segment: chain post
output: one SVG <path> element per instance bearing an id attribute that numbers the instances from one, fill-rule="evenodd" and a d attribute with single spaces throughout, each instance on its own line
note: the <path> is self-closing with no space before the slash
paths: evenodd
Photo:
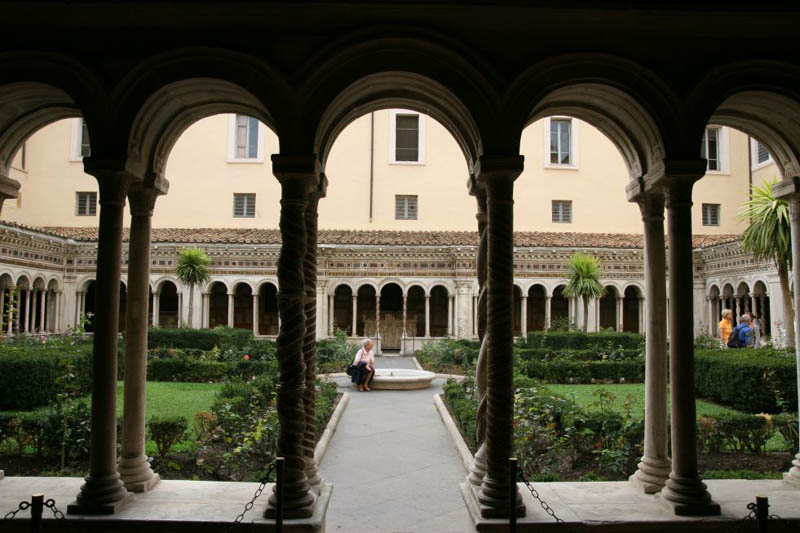
<path id="1" fill-rule="evenodd" d="M 764 496 L 760 496 L 756 495 L 756 516 L 758 523 L 758 528 L 760 533 L 767 533 L 769 526 L 769 508 L 768 497 Z"/>
<path id="2" fill-rule="evenodd" d="M 40 493 L 32 494 L 31 501 L 31 533 L 41 533 L 41 525 L 44 506 L 44 495 Z"/>
<path id="3" fill-rule="evenodd" d="M 517 493 L 516 490 L 516 482 L 518 475 L 518 459 L 513 457 L 509 459 L 509 527 L 510 533 L 517 533 L 516 498 Z"/>
<path id="4" fill-rule="evenodd" d="M 282 533 L 283 529 L 283 512 L 284 490 L 284 458 L 279 456 L 276 460 L 276 481 L 277 485 L 276 512 L 276 533 Z"/>

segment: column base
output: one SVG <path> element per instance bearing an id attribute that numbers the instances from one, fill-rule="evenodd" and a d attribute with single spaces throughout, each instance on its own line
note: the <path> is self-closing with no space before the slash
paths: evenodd
<path id="1" fill-rule="evenodd" d="M 479 509 L 481 518 L 507 518 L 509 514 L 508 490 L 504 487 L 498 487 L 496 482 L 490 478 L 487 474 L 484 478 L 482 486 L 473 488 Z M 517 486 L 515 482 L 516 494 L 516 509 L 517 517 L 525 517 L 526 510 Z"/>
<path id="2" fill-rule="evenodd" d="M 698 478 L 679 478 L 671 474 L 664 487 L 656 497 L 662 504 L 679 516 L 706 516 L 719 515 L 721 511 L 720 505 L 712 500 L 705 484 Z"/>
<path id="3" fill-rule="evenodd" d="M 669 459 L 663 460 L 644 458 L 639 464 L 636 472 L 628 478 L 631 485 L 641 490 L 646 494 L 654 494 L 659 492 L 663 489 L 671 471 L 671 462 Z"/>
<path id="4" fill-rule="evenodd" d="M 800 488 L 800 453 L 798 453 L 792 462 L 792 467 L 788 472 L 783 474 L 783 481 L 791 485 L 796 488 Z M 0 471 L 0 479 L 2 479 L 2 471 Z"/>
<path id="5" fill-rule="evenodd" d="M 478 487 L 474 486 L 471 482 L 467 481 L 460 485 L 463 498 L 468 510 L 468 514 L 478 520 L 483 519 L 508 519 L 509 513 L 508 504 L 507 500 L 497 500 L 498 506 L 491 505 L 487 505 L 483 500 L 482 490 Z M 526 508 L 517 489 L 517 497 L 516 516 L 519 518 L 526 516 Z"/>
<path id="6" fill-rule="evenodd" d="M 77 497 L 75 502 L 70 503 L 67 508 L 67 514 L 98 515 L 107 515 L 114 514 L 133 498 L 133 494 L 127 491 L 123 485 L 117 472 L 112 475 L 101 477 L 88 476 Z"/>
<path id="7" fill-rule="evenodd" d="M 121 479 L 126 489 L 131 492 L 140 493 L 145 493 L 154 487 L 160 480 L 159 475 L 153 472 L 146 457 L 143 456 L 135 458 L 120 458 L 118 462 L 118 470 Z"/>
<path id="8" fill-rule="evenodd" d="M 483 442 L 473 457 L 473 462 L 467 477 L 467 481 L 473 486 L 478 488 L 482 485 L 487 468 L 486 459 L 486 446 Z"/>
<path id="9" fill-rule="evenodd" d="M 4 471 L 2 470 L 0 470 L 0 479 L 1 481 L 4 477 Z"/>
<path id="10" fill-rule="evenodd" d="M 322 529 L 318 531 L 324 531 L 324 519 L 330 499 L 331 493 L 333 489 L 333 485 L 329 483 L 323 483 L 320 488 L 319 495 L 314 491 L 309 492 L 310 500 L 308 504 L 292 508 L 284 508 L 283 516 L 284 520 L 291 519 L 297 519 L 308 520 L 314 522 L 321 519 Z M 274 491 L 268 501 L 268 505 L 263 515 L 264 518 L 271 519 L 275 519 L 277 512 L 275 505 Z"/>

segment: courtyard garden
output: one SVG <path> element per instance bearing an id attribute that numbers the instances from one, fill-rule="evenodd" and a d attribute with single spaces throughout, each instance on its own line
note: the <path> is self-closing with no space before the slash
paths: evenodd
<path id="1" fill-rule="evenodd" d="M 623 480 L 633 473 L 643 452 L 644 428 L 644 336 L 624 333 L 537 332 L 517 341 L 515 352 L 515 451 L 525 472 L 535 480 Z M 722 350 L 697 347 L 696 352 L 696 385 L 699 464 L 705 478 L 779 478 L 790 466 L 792 454 L 798 450 L 797 400 L 794 353 L 767 348 L 756 350 Z M 467 376 L 461 383 L 451 379 L 445 386 L 445 402 L 473 453 L 476 449 L 475 430 L 478 401 L 473 379 L 480 345 L 469 341 L 446 341 L 426 347 L 416 356 L 426 370 Z"/>
<path id="2" fill-rule="evenodd" d="M 274 396 L 278 373 L 274 342 L 254 339 L 250 331 L 219 328 L 212 330 L 151 330 L 148 340 L 147 426 L 146 452 L 157 472 L 164 478 L 250 481 L 260 479 L 275 456 L 278 425 Z M 7 475 L 84 475 L 88 466 L 92 344 L 77 332 L 65 337 L 37 340 L 3 341 L 0 357 L 0 462 Z M 339 398 L 335 383 L 317 381 L 317 436 L 321 434 Z M 123 405 L 124 342 L 121 338 L 119 345 L 118 420 L 118 438 Z"/>

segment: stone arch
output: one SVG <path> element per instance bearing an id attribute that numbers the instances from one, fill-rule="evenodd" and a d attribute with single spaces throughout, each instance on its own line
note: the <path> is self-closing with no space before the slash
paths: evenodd
<path id="1" fill-rule="evenodd" d="M 380 295 L 381 345 L 382 350 L 401 350 L 403 311 L 403 296 L 404 294 L 402 284 L 398 281 L 387 280 L 386 282 L 381 283 Z"/>
<path id="2" fill-rule="evenodd" d="M 788 178 L 800 176 L 800 125 L 795 118 L 800 112 L 800 68 L 794 65 L 776 61 L 755 60 L 732 63 L 713 69 L 695 87 L 689 100 L 690 106 L 687 116 L 699 121 L 694 127 L 692 138 L 696 155 L 706 123 L 710 123 L 732 127 L 746 132 L 767 147 L 783 177 Z"/>
<path id="3" fill-rule="evenodd" d="M 358 336 L 367 337 L 365 336 L 375 337 L 375 332 L 376 298 L 378 293 L 376 284 L 369 282 L 361 282 L 356 291 L 357 306 L 356 311 L 356 331 Z"/>
<path id="4" fill-rule="evenodd" d="M 217 326 L 228 326 L 229 286 L 223 281 L 219 280 L 209 281 L 206 290 L 208 297 L 208 303 L 209 307 L 208 322 L 209 327 L 213 328 Z"/>
<path id="5" fill-rule="evenodd" d="M 404 284 L 399 278 L 393 277 L 388 278 L 384 278 L 378 283 L 377 290 L 382 292 L 385 287 L 390 284 L 394 284 L 401 288 L 401 290 L 404 290 Z"/>
<path id="6" fill-rule="evenodd" d="M 529 286 L 527 293 L 527 332 L 540 331 L 546 329 L 546 310 L 548 291 L 546 286 L 542 283 L 535 282 Z"/>
<path id="7" fill-rule="evenodd" d="M 411 283 L 407 289 L 407 321 L 406 330 L 408 335 L 412 337 L 425 337 L 425 301 L 426 291 L 423 285 L 419 283 Z"/>
<path id="8" fill-rule="evenodd" d="M 265 286 L 272 285 L 277 291 L 278 285 L 277 279 L 270 279 L 264 279 L 258 282 L 255 287 L 255 291 L 260 293 L 260 292 Z"/>
<path id="9" fill-rule="evenodd" d="M 233 328 L 248 329 L 252 330 L 254 326 L 253 321 L 253 294 L 254 294 L 252 285 L 247 281 L 242 280 L 234 283 L 233 294 Z"/>
<path id="10" fill-rule="evenodd" d="M 626 164 L 632 180 L 660 171 L 667 150 L 666 141 L 681 130 L 679 125 L 673 122 L 680 114 L 680 101 L 659 77 L 641 65 L 622 58 L 600 54 L 570 54 L 547 59 L 532 66 L 514 80 L 507 92 L 503 111 L 504 123 L 511 124 L 508 135 L 515 135 L 508 141 L 519 147 L 522 130 L 529 124 L 539 119 L 554 115 L 568 115 L 585 121 L 603 132 L 617 148 Z"/>
<path id="11" fill-rule="evenodd" d="M 752 283 L 752 291 L 754 310 L 760 322 L 761 329 L 761 333 L 765 335 L 771 335 L 771 324 L 772 320 L 771 315 L 769 285 L 765 280 L 758 278 Z"/>
<path id="12" fill-rule="evenodd" d="M 100 113 L 106 108 L 102 104 L 106 97 L 103 87 L 96 75 L 83 64 L 71 57 L 55 53 L 29 52 L 9 52 L 0 54 L 0 174 L 7 176 L 9 167 L 17 151 L 28 137 L 46 125 L 61 119 L 84 116 L 90 129 L 102 122 Z"/>
<path id="13" fill-rule="evenodd" d="M 351 284 L 344 281 L 337 281 L 333 291 L 334 304 L 333 315 L 333 326 L 334 332 L 339 330 L 348 332 L 348 336 L 355 336 L 355 332 L 353 326 L 353 314 L 352 297 L 355 292 Z"/>
<path id="14" fill-rule="evenodd" d="M 501 78 L 492 74 L 493 68 L 476 57 L 466 55 L 458 43 L 444 42 L 439 35 L 426 35 L 418 28 L 397 29 L 393 35 L 370 30 L 348 35 L 329 46 L 317 64 L 307 70 L 310 74 L 303 82 L 301 92 L 303 99 L 299 106 L 304 111 L 302 132 L 312 132 L 313 138 L 303 142 L 313 147 L 324 163 L 338 133 L 357 117 L 382 108 L 393 107 L 409 108 L 431 116 L 442 124 L 454 136 L 471 168 L 484 149 L 481 133 L 495 118 L 492 102 L 498 99 L 496 87 L 502 87 Z"/>
<path id="15" fill-rule="evenodd" d="M 642 305 L 644 293 L 638 284 L 630 283 L 623 289 L 622 310 L 622 326 L 620 329 L 625 332 L 638 333 L 642 333 Z"/>
<path id="16" fill-rule="evenodd" d="M 622 294 L 618 286 L 612 283 L 604 283 L 605 293 L 598 301 L 599 309 L 599 324 L 598 322 L 599 329 L 618 329 L 619 320 L 618 299 Z"/>
<path id="17" fill-rule="evenodd" d="M 31 289 L 31 276 L 27 272 L 23 272 L 17 275 L 15 284 L 18 288 L 25 289 Z"/>
<path id="18" fill-rule="evenodd" d="M 46 287 L 50 290 L 57 291 L 62 289 L 63 284 L 60 278 L 56 276 L 52 276 L 48 279 Z"/>
<path id="19" fill-rule="evenodd" d="M 277 335 L 279 331 L 279 318 L 277 296 L 278 288 L 277 281 L 271 280 L 264 280 L 257 285 L 256 292 L 258 295 L 258 303 L 259 307 L 258 312 L 258 326 L 257 333 L 263 335 Z"/>
<path id="20" fill-rule="evenodd" d="M 203 292 L 208 293 L 211 291 L 212 287 L 216 284 L 221 284 L 225 288 L 226 294 L 231 291 L 231 287 L 229 284 L 228 280 L 224 279 L 210 279 L 207 283 L 203 289 Z"/>
<path id="21" fill-rule="evenodd" d="M 167 283 L 172 283 L 177 287 L 180 283 L 180 281 L 174 277 L 170 276 L 164 276 L 157 279 L 152 285 L 154 292 L 160 292 L 163 286 Z"/>
<path id="22" fill-rule="evenodd" d="M 435 283 L 430 288 L 430 313 L 429 317 L 430 325 L 430 337 L 444 337 L 448 335 L 449 327 L 452 319 L 449 315 L 452 311 L 449 304 L 450 296 L 450 292 L 447 286 L 441 283 Z"/>
<path id="23" fill-rule="evenodd" d="M 240 285 L 246 285 L 251 291 L 251 293 L 254 289 L 253 285 L 249 280 L 239 279 L 238 279 L 231 284 L 233 291 L 235 292 Z"/>
<path id="24" fill-rule="evenodd" d="M 284 115 L 291 110 L 292 90 L 280 72 L 260 58 L 236 51 L 210 47 L 195 47 L 173 50 L 146 58 L 132 69 L 118 84 L 113 94 L 117 111 L 116 120 L 120 137 L 117 142 L 125 148 L 131 167 L 153 178 L 162 175 L 170 150 L 185 129 L 201 118 L 222 113 L 242 113 L 257 118 L 281 136 L 279 124 L 292 125 L 291 119 Z"/>
<path id="25" fill-rule="evenodd" d="M 178 327 L 180 324 L 180 318 L 179 283 L 174 278 L 162 278 L 156 285 L 156 291 L 159 295 L 158 300 L 158 326 L 165 327 Z"/>
<path id="26" fill-rule="evenodd" d="M 33 281 L 32 285 L 32 289 L 35 290 L 40 290 L 44 289 L 46 285 L 45 280 L 41 275 L 36 275 Z"/>
<path id="27" fill-rule="evenodd" d="M 562 294 L 566 284 L 561 283 L 553 287 L 551 299 L 551 327 L 556 328 L 565 328 L 570 326 L 569 322 L 571 318 L 570 315 L 570 308 L 569 299 Z"/>

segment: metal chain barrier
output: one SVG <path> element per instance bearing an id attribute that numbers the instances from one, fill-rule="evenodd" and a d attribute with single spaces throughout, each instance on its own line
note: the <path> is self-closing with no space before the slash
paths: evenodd
<path id="1" fill-rule="evenodd" d="M 27 501 L 21 501 L 16 510 L 8 512 L 4 515 L 3 520 L 9 520 L 14 519 L 18 512 L 26 510 L 31 507 L 31 503 Z"/>
<path id="2" fill-rule="evenodd" d="M 56 520 L 65 520 L 65 515 L 56 507 L 55 500 L 49 499 L 44 503 L 44 507 L 49 508 L 53 514 Z"/>
<path id="3" fill-rule="evenodd" d="M 226 533 L 234 529 L 242 523 L 246 514 L 253 509 L 255 501 L 261 496 L 267 485 L 271 476 L 275 472 L 277 460 L 271 464 L 267 473 L 259 483 L 259 485 L 250 501 L 246 503 L 243 510 L 235 519 L 233 525 L 226 530 Z"/>
<path id="4" fill-rule="evenodd" d="M 538 501 L 543 510 L 559 524 L 565 524 L 564 520 L 558 517 L 548 503 L 541 498 L 537 490 L 532 485 L 526 477 L 520 468 L 517 472 L 518 477 L 524 484 L 530 492 L 534 499 Z"/>

